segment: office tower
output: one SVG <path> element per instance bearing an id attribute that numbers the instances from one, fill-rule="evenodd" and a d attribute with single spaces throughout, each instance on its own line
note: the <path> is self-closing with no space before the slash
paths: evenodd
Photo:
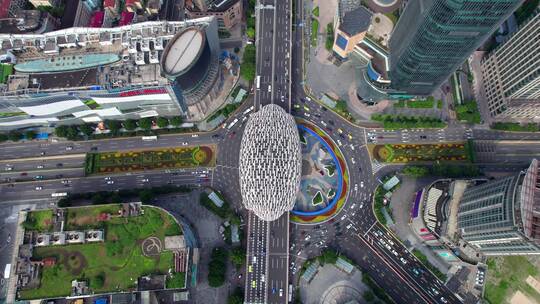
<path id="1" fill-rule="evenodd" d="M 540 236 L 540 181 L 538 173 L 538 162 L 535 158 L 526 172 L 505 178 L 487 182 L 482 184 L 468 187 L 465 191 L 460 202 L 458 214 L 458 227 L 462 238 L 485 255 L 517 255 L 540 254 L 539 240 Z"/>
<path id="2" fill-rule="evenodd" d="M 540 10 L 537 10 L 533 16 L 516 32 L 510 38 L 497 48 L 483 60 L 481 66 L 483 83 L 489 114 L 497 120 L 509 120 L 525 122 L 540 121 L 540 65 Z"/>
<path id="3" fill-rule="evenodd" d="M 398 22 L 390 40 L 390 75 L 393 88 L 414 95 L 429 95 L 436 89 L 461 65 L 472 52 L 480 46 L 515 9 L 521 4 L 524 0 L 410 0 Z"/>

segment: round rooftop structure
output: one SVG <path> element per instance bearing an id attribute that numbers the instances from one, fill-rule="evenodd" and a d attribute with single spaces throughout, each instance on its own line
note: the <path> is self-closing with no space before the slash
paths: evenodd
<path id="1" fill-rule="evenodd" d="M 299 134 L 294 118 L 277 105 L 271 104 L 265 106 L 259 111 L 251 115 L 246 125 L 241 143 L 239 164 L 240 188 L 244 206 L 255 213 L 261 220 L 270 221 L 278 219 L 282 214 L 291 210 L 294 206 L 301 178 L 301 164 L 302 158 Z"/>
<path id="2" fill-rule="evenodd" d="M 161 59 L 161 64 L 162 70 L 167 76 L 175 77 L 183 74 L 190 70 L 192 66 L 196 64 L 206 45 L 206 39 L 205 32 L 196 27 L 189 27 L 178 33 L 168 42 Z"/>

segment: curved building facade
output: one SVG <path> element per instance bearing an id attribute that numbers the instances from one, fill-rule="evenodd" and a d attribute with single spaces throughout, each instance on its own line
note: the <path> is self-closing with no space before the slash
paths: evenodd
<path id="1" fill-rule="evenodd" d="M 219 45 L 216 45 L 218 40 L 214 35 L 212 27 L 216 26 L 215 22 L 204 26 L 195 26 L 189 27 L 178 33 L 170 40 L 164 50 L 161 60 L 161 68 L 166 77 L 173 81 L 173 86 L 178 95 L 182 97 L 185 104 L 189 107 L 195 107 L 198 112 L 205 113 L 211 101 L 217 97 L 221 88 L 221 78 L 219 60 Z"/>
<path id="2" fill-rule="evenodd" d="M 302 159 L 300 142 L 298 130 L 293 117 L 285 112 L 282 108 L 273 104 L 264 106 L 259 112 L 252 114 L 246 125 L 241 143 L 239 168 L 241 193 L 244 206 L 255 213 L 261 220 L 270 221 L 278 219 L 282 214 L 293 209 L 297 193 L 299 189 L 301 174 L 301 163 Z"/>

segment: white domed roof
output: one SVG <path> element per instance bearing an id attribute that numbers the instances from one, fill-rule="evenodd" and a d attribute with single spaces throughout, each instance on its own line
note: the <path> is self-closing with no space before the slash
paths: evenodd
<path id="1" fill-rule="evenodd" d="M 241 143 L 239 168 L 241 192 L 244 206 L 249 210 L 251 210 L 260 218 L 267 221 L 272 221 L 277 219 L 285 212 L 292 210 L 299 187 L 301 175 L 301 149 L 298 130 L 294 118 L 277 105 L 271 104 L 265 106 L 251 116 L 246 125 Z"/>

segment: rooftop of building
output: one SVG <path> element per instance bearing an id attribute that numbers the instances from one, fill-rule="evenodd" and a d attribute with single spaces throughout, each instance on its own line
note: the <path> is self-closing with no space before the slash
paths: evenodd
<path id="1" fill-rule="evenodd" d="M 42 19 L 45 18 L 46 13 L 43 13 L 37 10 L 20 10 L 15 14 L 14 18 L 11 18 L 0 20 L 0 33 L 12 34 L 16 34 L 25 33 L 38 29 L 42 23 Z"/>
<path id="2" fill-rule="evenodd" d="M 237 3 L 243 0 L 215 0 L 208 4 L 208 11 L 213 12 L 223 12 L 227 10 L 233 6 Z M 200 11 L 198 7 L 194 4 L 191 8 L 189 5 L 185 7 L 191 11 Z"/>
<path id="3" fill-rule="evenodd" d="M 170 75 L 178 75 L 187 70 L 198 59 L 205 44 L 205 37 L 204 32 L 196 28 L 189 28 L 179 33 L 170 41 L 163 54 L 162 65 L 164 72 Z"/>
<path id="4" fill-rule="evenodd" d="M 338 5 L 340 22 L 339 29 L 344 32 L 351 36 L 357 35 L 357 34 L 362 32 L 367 31 L 371 23 L 372 14 L 366 7 L 362 6 L 360 1 L 354 0 L 341 0 Z"/>

